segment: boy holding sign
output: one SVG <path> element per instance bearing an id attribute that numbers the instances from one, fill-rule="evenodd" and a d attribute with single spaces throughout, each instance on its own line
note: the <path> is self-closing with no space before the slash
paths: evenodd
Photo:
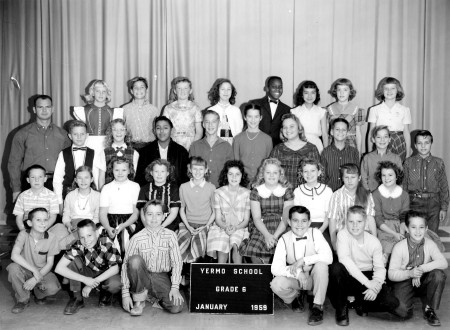
<path id="1" fill-rule="evenodd" d="M 302 290 L 312 290 L 314 295 L 314 303 L 308 321 L 308 325 L 317 325 L 322 323 L 323 319 L 323 305 L 326 295 L 328 283 L 328 265 L 332 263 L 332 251 L 322 234 L 317 228 L 310 228 L 311 223 L 310 212 L 306 207 L 300 206 L 294 206 L 289 211 L 289 218 L 287 221 L 292 230 L 283 235 L 277 244 L 271 269 L 272 273 L 275 277 L 271 283 L 272 291 L 277 295 L 286 303 L 292 303 L 292 310 L 302 312 L 304 309 Z"/>

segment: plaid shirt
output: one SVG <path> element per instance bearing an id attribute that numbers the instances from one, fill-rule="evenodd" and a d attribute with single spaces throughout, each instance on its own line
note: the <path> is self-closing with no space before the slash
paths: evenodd
<path id="1" fill-rule="evenodd" d="M 84 259 L 86 266 L 97 272 L 103 272 L 113 266 L 118 264 L 122 262 L 120 252 L 116 248 L 113 242 L 107 235 L 106 231 L 103 231 L 100 235 L 96 244 L 93 248 L 89 249 L 85 248 L 81 243 L 80 240 L 73 244 L 71 248 L 66 251 L 65 257 L 70 260 L 74 260 L 74 258 L 78 256 Z"/>

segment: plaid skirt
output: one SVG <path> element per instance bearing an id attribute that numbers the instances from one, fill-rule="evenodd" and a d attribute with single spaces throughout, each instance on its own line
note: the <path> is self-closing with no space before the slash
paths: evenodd
<path id="1" fill-rule="evenodd" d="M 272 257 L 275 251 L 275 247 L 268 249 L 266 245 L 264 237 L 261 232 L 257 229 L 252 220 L 251 219 L 249 226 L 249 230 L 250 234 L 248 239 L 244 239 L 239 248 L 241 256 L 266 258 L 264 257 Z M 267 229 L 269 233 L 274 234 L 281 220 L 281 216 L 273 214 L 264 216 L 263 222 Z"/>
<path id="2" fill-rule="evenodd" d="M 186 263 L 191 263 L 196 261 L 200 257 L 204 257 L 206 250 L 207 237 L 208 233 L 206 227 L 200 232 L 193 236 L 182 221 L 179 226 L 178 239 L 178 243 L 180 247 L 181 257 L 182 255 L 182 261 Z M 204 225 L 202 225 L 189 223 L 190 226 L 196 229 Z"/>
<path id="3" fill-rule="evenodd" d="M 248 239 L 249 235 L 247 228 L 243 228 L 235 231 L 230 237 L 223 229 L 214 224 L 210 229 L 208 233 L 207 246 L 207 254 L 212 257 L 216 259 L 217 257 L 217 252 L 229 253 L 233 245 L 239 247 L 244 239 Z"/>
<path id="4" fill-rule="evenodd" d="M 377 235 L 377 236 L 382 246 L 382 249 L 383 253 L 391 254 L 393 247 L 399 240 L 396 239 L 396 237 L 379 229 L 378 228 Z M 400 221 L 398 220 L 387 220 L 383 223 L 385 224 L 391 229 L 398 233 L 400 233 Z"/>
<path id="5" fill-rule="evenodd" d="M 388 149 L 392 152 L 400 156 L 400 157 L 403 163 L 406 157 L 406 144 L 403 132 L 399 131 L 391 131 L 390 134 L 391 136 L 391 140 L 388 146 Z"/>
<path id="6" fill-rule="evenodd" d="M 130 238 L 136 233 L 136 225 L 132 224 L 122 230 L 120 234 L 115 236 L 114 241 L 116 247 L 121 253 L 122 258 L 124 257 L 126 249 L 127 249 Z M 108 218 L 109 224 L 114 230 L 117 226 L 126 222 L 132 214 L 108 214 Z"/>

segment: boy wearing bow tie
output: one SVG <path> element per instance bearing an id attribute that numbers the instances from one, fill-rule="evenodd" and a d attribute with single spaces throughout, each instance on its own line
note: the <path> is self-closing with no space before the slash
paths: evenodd
<path id="1" fill-rule="evenodd" d="M 86 123 L 78 120 L 75 120 L 70 123 L 68 136 L 72 142 L 72 146 L 64 149 L 59 153 L 54 173 L 53 182 L 54 191 L 57 195 L 61 214 L 64 199 L 72 186 L 75 176 L 76 169 L 81 166 L 88 166 L 93 169 L 94 182 L 97 187 L 98 180 L 98 167 L 93 165 L 98 163 L 98 157 L 93 149 L 86 147 L 86 141 L 88 136 Z"/>
<path id="2" fill-rule="evenodd" d="M 289 211 L 289 218 L 287 221 L 291 229 L 281 237 L 277 244 L 271 268 L 272 273 L 275 277 L 271 283 L 272 291 L 282 299 L 287 304 L 292 303 L 293 310 L 301 313 L 304 309 L 304 299 L 306 290 L 312 290 L 314 297 L 313 305 L 308 320 L 308 325 L 317 325 L 322 323 L 323 319 L 323 305 L 326 295 L 328 284 L 328 267 L 332 262 L 333 258 L 331 249 L 320 231 L 315 228 L 310 228 L 311 223 L 310 212 L 306 207 L 300 206 L 294 206 Z"/>

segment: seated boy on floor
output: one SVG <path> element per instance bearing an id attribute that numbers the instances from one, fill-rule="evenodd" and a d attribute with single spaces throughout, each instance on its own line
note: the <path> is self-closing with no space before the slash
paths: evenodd
<path id="1" fill-rule="evenodd" d="M 443 270 L 448 267 L 448 263 L 445 257 L 440 251 L 435 242 L 425 236 L 427 229 L 427 225 L 426 214 L 416 211 L 409 211 L 406 215 L 405 221 L 409 234 L 406 239 L 399 242 L 394 246 L 391 257 L 388 274 L 389 278 L 393 283 L 393 287 L 395 295 L 400 301 L 400 305 L 394 312 L 399 316 L 405 318 L 411 318 L 413 315 L 413 302 L 414 296 L 420 297 L 422 302 L 422 309 L 424 313 L 424 317 L 430 326 L 441 326 L 440 321 L 435 312 L 439 307 L 446 280 L 446 275 Z"/>
<path id="2" fill-rule="evenodd" d="M 182 312 L 184 299 L 179 291 L 179 287 L 181 279 L 182 261 L 176 234 L 172 231 L 161 226 L 164 219 L 163 204 L 160 200 L 151 200 L 145 204 L 143 210 L 144 216 L 142 220 L 145 228 L 132 237 L 126 252 L 122 268 L 122 300 L 123 308 L 133 316 L 138 316 L 142 314 L 148 294 L 160 302 L 162 307 L 169 312 L 174 314 Z M 169 272 L 172 273 L 169 279 Z"/>
<path id="3" fill-rule="evenodd" d="M 347 213 L 346 228 L 340 231 L 337 236 L 337 251 L 339 262 L 333 263 L 330 267 L 330 273 L 328 290 L 328 294 L 331 302 L 336 311 L 336 323 L 341 326 L 347 326 L 349 323 L 347 301 L 347 296 L 354 296 L 357 315 L 366 316 L 368 311 L 378 312 L 385 311 L 392 311 L 399 306 L 399 300 L 389 293 L 387 288 L 384 284 L 386 276 L 386 270 L 383 263 L 382 246 L 378 239 L 364 230 L 367 217 L 365 210 L 362 206 L 356 205 L 349 208 Z"/>
<path id="4" fill-rule="evenodd" d="M 310 212 L 305 206 L 294 206 L 289 211 L 289 219 L 287 220 L 291 230 L 283 235 L 277 244 L 271 268 L 272 273 L 275 277 L 271 283 L 271 287 L 274 293 L 278 295 L 286 303 L 292 303 L 293 310 L 302 312 L 304 309 L 304 291 L 313 289 L 314 303 L 308 321 L 308 325 L 317 325 L 322 323 L 323 319 L 323 305 L 326 295 L 328 283 L 328 265 L 332 263 L 333 258 L 331 249 L 321 232 L 315 228 L 310 228 L 311 223 Z"/>
<path id="5" fill-rule="evenodd" d="M 12 263 L 7 267 L 8 273 L 8 279 L 11 283 L 14 291 L 17 302 L 12 309 L 12 313 L 22 313 L 29 304 L 30 293 L 33 289 L 35 297 L 35 302 L 39 305 L 45 304 L 45 297 L 56 294 L 60 289 L 60 285 L 54 273 L 51 272 L 54 261 L 54 256 L 59 253 L 58 243 L 54 234 L 47 232 L 49 220 L 48 211 L 44 208 L 35 208 L 29 212 L 27 222 L 31 229 L 29 230 L 21 230 L 15 242 L 11 256 Z"/>
<path id="6" fill-rule="evenodd" d="M 69 293 L 70 299 L 65 308 L 64 314 L 69 315 L 77 313 L 80 308 L 84 307 L 84 298 L 88 297 L 92 289 L 99 287 L 100 291 L 99 307 L 104 307 L 112 304 L 112 296 L 120 291 L 121 285 L 119 270 L 119 265 L 121 261 L 120 253 L 116 248 L 114 244 L 105 231 L 100 236 L 96 230 L 96 225 L 92 220 L 86 219 L 79 222 L 77 226 L 79 239 L 66 252 L 64 256 L 57 265 L 55 272 L 70 280 L 70 289 Z M 82 283 L 86 285 L 82 288 Z"/>

